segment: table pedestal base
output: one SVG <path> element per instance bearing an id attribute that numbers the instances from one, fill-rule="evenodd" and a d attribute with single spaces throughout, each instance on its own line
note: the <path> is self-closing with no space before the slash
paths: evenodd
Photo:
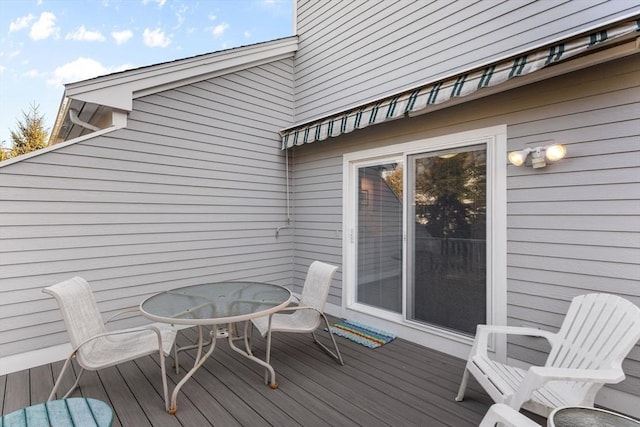
<path id="1" fill-rule="evenodd" d="M 181 388 L 207 360 L 213 352 L 218 338 L 226 338 L 231 349 L 249 359 L 262 366 L 266 369 L 267 379 L 269 386 L 274 390 L 278 388 L 273 367 L 268 363 L 258 358 L 251 353 L 248 331 L 249 321 L 245 321 L 244 335 L 235 335 L 233 324 L 228 324 L 227 328 L 220 328 L 210 331 L 210 342 L 204 343 L 203 325 L 198 325 L 198 342 L 194 345 L 177 348 L 175 353 L 176 373 L 179 373 L 178 352 L 193 349 L 197 349 L 194 365 L 176 385 L 172 393 L 168 413 L 174 415 L 177 411 L 177 396 Z M 245 344 L 245 350 L 236 346 L 234 342 L 239 340 L 243 340 Z M 209 345 L 209 349 L 203 355 L 203 348 Z"/>

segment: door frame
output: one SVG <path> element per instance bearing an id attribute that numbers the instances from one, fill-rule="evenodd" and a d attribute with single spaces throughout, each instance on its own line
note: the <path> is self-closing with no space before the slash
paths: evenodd
<path id="1" fill-rule="evenodd" d="M 343 267 L 342 310 L 349 319 L 365 321 L 372 321 L 379 327 L 385 326 L 400 336 L 436 349 L 455 356 L 466 358 L 473 338 L 432 326 L 417 323 L 406 319 L 406 301 L 403 297 L 403 314 L 393 313 L 355 303 L 356 288 L 355 250 L 357 239 L 355 223 L 357 203 L 357 187 L 353 180 L 357 183 L 357 166 L 403 158 L 406 183 L 406 161 L 408 155 L 429 151 L 486 143 L 487 149 L 487 297 L 487 324 L 506 325 L 506 175 L 507 161 L 506 157 L 507 125 L 484 128 L 347 153 L 343 154 Z M 491 346 L 498 360 L 506 361 L 506 338 L 492 341 Z M 407 231 L 406 214 L 408 195 L 404 190 L 403 209 L 405 213 L 403 223 L 403 239 L 406 248 Z M 403 257 L 403 295 L 406 295 L 406 252 Z"/>

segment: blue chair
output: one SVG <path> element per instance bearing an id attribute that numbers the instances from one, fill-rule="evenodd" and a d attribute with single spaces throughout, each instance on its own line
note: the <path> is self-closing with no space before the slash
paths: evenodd
<path id="1" fill-rule="evenodd" d="M 20 409 L 3 416 L 0 419 L 0 427 L 29 427 L 60 426 L 105 427 L 111 427 L 113 420 L 113 411 L 106 403 L 99 400 L 88 398 L 70 398 L 68 399 L 54 400 Z"/>

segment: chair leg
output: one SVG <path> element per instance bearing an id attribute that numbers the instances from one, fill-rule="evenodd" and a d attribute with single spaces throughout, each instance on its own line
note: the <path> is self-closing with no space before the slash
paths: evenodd
<path id="1" fill-rule="evenodd" d="M 245 350 L 249 355 L 253 356 L 252 349 L 252 344 L 253 326 L 252 322 L 248 319 L 245 323 L 244 332 Z"/>
<path id="2" fill-rule="evenodd" d="M 64 364 L 62 369 L 59 374 L 55 382 L 52 390 L 47 400 L 47 401 L 51 401 L 55 395 L 64 374 L 72 362 L 72 359 L 76 356 L 74 351 L 67 359 Z M 64 396 L 61 398 L 65 399 L 73 392 L 78 385 L 81 377 L 84 372 L 84 368 L 81 368 L 78 374 L 74 383 Z"/>
<path id="3" fill-rule="evenodd" d="M 324 314 L 325 313 L 320 313 L 325 323 L 326 328 L 334 346 L 335 352 L 331 350 L 319 341 L 316 336 L 314 331 L 312 334 L 315 343 L 320 347 L 328 354 L 336 360 L 340 365 L 345 366 L 340 352 L 332 332 L 331 331 L 328 320 Z"/>
<path id="4" fill-rule="evenodd" d="M 269 326 L 267 334 L 265 363 L 270 364 L 270 354 L 271 348 L 272 334 L 270 325 L 269 321 Z M 265 384 L 269 384 L 269 371 L 265 369 Z"/>
<path id="5" fill-rule="evenodd" d="M 77 387 L 79 383 L 81 377 L 85 370 L 84 369 L 82 367 L 76 378 L 76 380 L 72 386 L 68 391 L 63 397 L 63 399 L 64 399 L 68 398 L 71 394 Z"/>
<path id="6" fill-rule="evenodd" d="M 52 390 L 47 400 L 47 401 L 51 401 L 53 398 L 60 384 L 60 382 L 66 370 L 71 362 L 71 360 L 73 356 L 73 354 L 66 359 L 66 360 L 55 382 Z"/>
<path id="7" fill-rule="evenodd" d="M 465 367 L 458 393 L 454 400 L 459 401 L 457 402 L 463 401 L 464 397 L 464 395 L 468 382 L 469 376 L 469 372 L 467 368 Z"/>
<path id="8" fill-rule="evenodd" d="M 177 344 L 174 344 L 174 361 L 175 373 L 177 374 L 181 373 L 179 371 L 179 353 Z"/>
<path id="9" fill-rule="evenodd" d="M 161 372 L 163 385 L 163 389 L 165 404 L 165 409 L 168 413 L 170 408 L 168 390 L 167 377 L 166 373 L 165 358 L 164 352 L 161 346 L 159 352 L 160 358 Z M 177 350 L 176 353 L 176 371 L 178 370 L 177 359 Z"/>

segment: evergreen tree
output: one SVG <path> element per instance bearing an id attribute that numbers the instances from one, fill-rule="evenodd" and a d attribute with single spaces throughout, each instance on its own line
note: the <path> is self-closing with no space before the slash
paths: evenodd
<path id="1" fill-rule="evenodd" d="M 14 157 L 47 147 L 48 130 L 44 126 L 44 116 L 38 112 L 39 106 L 32 102 L 29 113 L 22 112 L 23 116 L 23 120 L 17 120 L 17 130 L 10 130 L 10 136 L 13 145 L 9 157 Z"/>
<path id="2" fill-rule="evenodd" d="M 5 147 L 4 146 L 4 141 L 0 142 L 0 161 L 2 161 L 8 159 L 10 154 L 11 150 Z"/>

